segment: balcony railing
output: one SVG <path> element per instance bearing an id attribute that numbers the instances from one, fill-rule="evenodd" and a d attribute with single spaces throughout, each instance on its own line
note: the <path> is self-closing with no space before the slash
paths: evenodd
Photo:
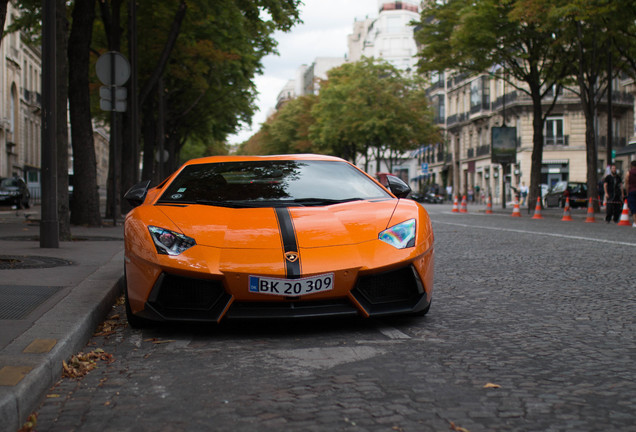
<path id="1" fill-rule="evenodd" d="M 497 98 L 492 104 L 492 110 L 495 110 L 500 108 L 503 107 L 504 101 L 505 99 L 505 103 L 508 104 L 513 102 L 517 100 L 518 96 L 517 92 L 513 91 Z"/>
<path id="2" fill-rule="evenodd" d="M 569 144 L 569 135 L 562 135 L 564 136 L 550 137 L 544 137 L 544 145 L 557 145 L 568 146 Z"/>
<path id="3" fill-rule="evenodd" d="M 482 156 L 489 155 L 490 153 L 490 145 L 483 145 L 476 148 L 476 156 Z"/>

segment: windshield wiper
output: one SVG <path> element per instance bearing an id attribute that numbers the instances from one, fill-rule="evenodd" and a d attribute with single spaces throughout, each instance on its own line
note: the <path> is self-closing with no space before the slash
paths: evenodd
<path id="1" fill-rule="evenodd" d="M 213 206 L 233 208 L 252 208 L 269 207 L 268 203 L 266 203 L 255 201 L 233 200 L 196 200 L 195 203 L 197 204 Z"/>
<path id="2" fill-rule="evenodd" d="M 363 200 L 363 198 L 354 197 L 356 198 L 339 199 L 317 198 L 304 198 L 294 199 L 293 203 L 299 204 L 305 206 L 319 206 L 339 204 L 349 202 Z"/>

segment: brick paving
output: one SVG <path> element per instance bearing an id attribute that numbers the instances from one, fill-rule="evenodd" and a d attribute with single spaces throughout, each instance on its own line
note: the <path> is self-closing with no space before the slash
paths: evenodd
<path id="1" fill-rule="evenodd" d="M 299 323 L 227 323 L 220 326 L 166 325 L 140 331 L 121 326 L 111 335 L 93 337 L 86 349 L 102 348 L 115 357 L 111 364 L 102 363 L 81 380 L 63 379 L 49 391 L 38 411 L 38 431 L 280 431 L 445 431 L 453 425 L 472 431 L 636 431 L 636 359 L 635 282 L 636 229 L 599 223 L 561 222 L 558 217 L 535 220 L 497 215 L 452 215 L 449 206 L 430 206 L 436 238 L 435 292 L 431 310 L 425 318 L 394 318 L 378 320 L 315 320 Z M 122 306 L 113 309 L 125 321 Z"/>

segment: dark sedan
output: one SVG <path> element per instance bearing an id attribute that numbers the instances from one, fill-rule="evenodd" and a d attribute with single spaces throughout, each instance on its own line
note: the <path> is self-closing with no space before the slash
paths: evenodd
<path id="1" fill-rule="evenodd" d="M 14 205 L 18 208 L 29 208 L 30 193 L 25 182 L 21 179 L 17 177 L 11 178 L 0 178 L 0 205 Z"/>
<path id="2" fill-rule="evenodd" d="M 587 194 L 587 184 L 580 182 L 573 182 L 559 181 L 546 193 L 544 199 L 546 207 L 565 207 L 566 198 L 569 198 L 570 207 L 585 207 L 588 201 Z"/>

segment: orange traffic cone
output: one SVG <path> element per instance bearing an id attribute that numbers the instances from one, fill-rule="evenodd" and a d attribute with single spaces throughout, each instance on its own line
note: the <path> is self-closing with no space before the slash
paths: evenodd
<path id="1" fill-rule="evenodd" d="M 631 224 L 629 218 L 629 212 L 627 202 L 627 200 L 625 200 L 620 219 L 617 225 L 622 226 L 631 226 Z"/>
<path id="2" fill-rule="evenodd" d="M 513 211 L 511 216 L 516 217 L 521 217 L 519 202 L 516 200 L 515 199 Z"/>
<path id="3" fill-rule="evenodd" d="M 564 209 L 564 213 L 562 218 L 561 221 L 573 221 L 570 211 L 569 197 L 566 197 L 566 201 Z"/>
<path id="4" fill-rule="evenodd" d="M 467 213 L 467 202 L 466 197 L 467 196 L 463 195 L 461 204 L 460 208 L 460 212 L 463 213 Z"/>
<path id="5" fill-rule="evenodd" d="M 585 221 L 587 223 L 594 223 L 595 221 L 594 210 L 593 205 L 593 201 L 591 197 L 589 200 L 587 212 L 587 217 Z"/>
<path id="6" fill-rule="evenodd" d="M 452 211 L 453 212 L 459 212 L 458 203 L 458 199 L 457 195 L 455 195 L 454 200 Z"/>
<path id="7" fill-rule="evenodd" d="M 487 199 L 486 212 L 484 213 L 489 214 L 493 214 L 492 205 L 492 200 L 490 194 Z"/>
<path id="8" fill-rule="evenodd" d="M 539 197 L 537 197 L 536 207 L 535 208 L 535 212 L 532 218 L 533 219 L 543 219 L 543 217 L 541 214 L 541 201 Z"/>

